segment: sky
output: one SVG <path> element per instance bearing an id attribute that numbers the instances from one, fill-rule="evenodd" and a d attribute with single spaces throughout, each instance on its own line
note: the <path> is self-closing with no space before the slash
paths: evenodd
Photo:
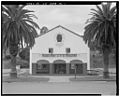
<path id="1" fill-rule="evenodd" d="M 84 23 L 92 16 L 90 15 L 89 15 L 91 11 L 92 8 L 96 8 L 96 5 L 30 5 L 26 6 L 27 9 L 35 11 L 34 12 L 34 13 L 38 18 L 39 19 L 34 19 L 34 21 L 38 23 L 41 29 L 44 26 L 46 26 L 49 30 L 59 25 L 63 26 L 74 32 L 78 34 L 83 35 L 84 31 L 84 28 L 86 24 Z M 38 33 L 40 32 L 39 30 Z"/>
<path id="2" fill-rule="evenodd" d="M 36 15 L 38 19 L 34 19 L 34 21 L 38 23 L 41 29 L 44 26 L 46 26 L 49 30 L 59 25 L 63 26 L 67 28 L 72 31 L 81 35 L 83 35 L 85 24 L 86 20 L 90 17 L 92 17 L 88 14 L 90 14 L 90 9 L 92 8 L 96 8 L 95 5 L 28 5 L 26 8 L 30 10 L 33 10 L 35 15 Z"/>

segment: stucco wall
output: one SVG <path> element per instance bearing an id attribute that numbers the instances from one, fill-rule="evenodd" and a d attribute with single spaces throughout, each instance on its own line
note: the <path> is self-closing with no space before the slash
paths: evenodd
<path id="1" fill-rule="evenodd" d="M 32 53 L 32 62 L 34 62 L 34 63 L 38 61 L 39 60 L 47 60 L 51 63 L 52 63 L 56 60 L 63 60 L 67 62 L 65 63 L 68 63 L 72 60 L 76 60 L 77 59 L 81 60 L 85 63 L 87 63 L 87 53 L 82 53 L 78 55 L 75 57 L 42 57 L 42 55 L 38 53 Z"/>
<path id="2" fill-rule="evenodd" d="M 37 38 L 36 39 L 36 43 L 33 48 L 32 51 L 32 52 L 37 53 L 48 53 L 48 48 L 54 48 L 54 53 L 58 54 L 61 53 L 66 53 L 65 48 L 71 48 L 71 53 L 84 53 L 88 52 L 88 49 L 87 44 L 86 46 L 82 38 L 83 37 L 80 37 L 74 34 L 69 32 L 69 31 L 66 30 L 61 28 L 60 26 L 59 28 L 57 28 L 49 32 L 48 33 Z M 60 47 L 59 44 L 58 46 L 56 39 L 56 37 L 58 33 L 61 33 L 63 36 L 63 42 Z"/>

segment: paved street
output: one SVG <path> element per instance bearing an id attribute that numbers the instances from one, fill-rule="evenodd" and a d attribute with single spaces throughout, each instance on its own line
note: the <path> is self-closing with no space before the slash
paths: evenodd
<path id="1" fill-rule="evenodd" d="M 99 81 L 81 81 L 79 82 L 42 82 L 36 83 L 32 82 L 34 83 L 28 82 L 19 82 L 7 83 L 3 83 L 3 94 L 44 94 L 48 93 L 51 94 L 49 93 L 56 94 L 54 93 L 65 94 L 63 93 L 72 94 L 96 94 L 111 95 L 115 95 L 116 91 L 116 87 L 115 82 L 111 82 Z"/>

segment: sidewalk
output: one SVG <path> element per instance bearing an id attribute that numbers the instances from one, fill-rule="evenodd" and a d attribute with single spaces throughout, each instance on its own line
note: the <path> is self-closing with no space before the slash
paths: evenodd
<path id="1" fill-rule="evenodd" d="M 47 82 L 70 82 L 69 78 L 71 77 L 63 76 L 49 76 L 50 80 Z"/>

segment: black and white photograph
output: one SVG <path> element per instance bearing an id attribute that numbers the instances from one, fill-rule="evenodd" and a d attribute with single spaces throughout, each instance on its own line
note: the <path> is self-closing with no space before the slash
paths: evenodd
<path id="1" fill-rule="evenodd" d="M 119 51 L 118 53 L 119 47 L 119 31 L 118 27 L 119 19 L 119 1 L 55 1 L 5 1 L 1 1 L 1 95 L 11 96 L 12 95 L 57 95 L 71 96 L 82 95 L 91 95 L 114 96 L 119 95 Z"/>

